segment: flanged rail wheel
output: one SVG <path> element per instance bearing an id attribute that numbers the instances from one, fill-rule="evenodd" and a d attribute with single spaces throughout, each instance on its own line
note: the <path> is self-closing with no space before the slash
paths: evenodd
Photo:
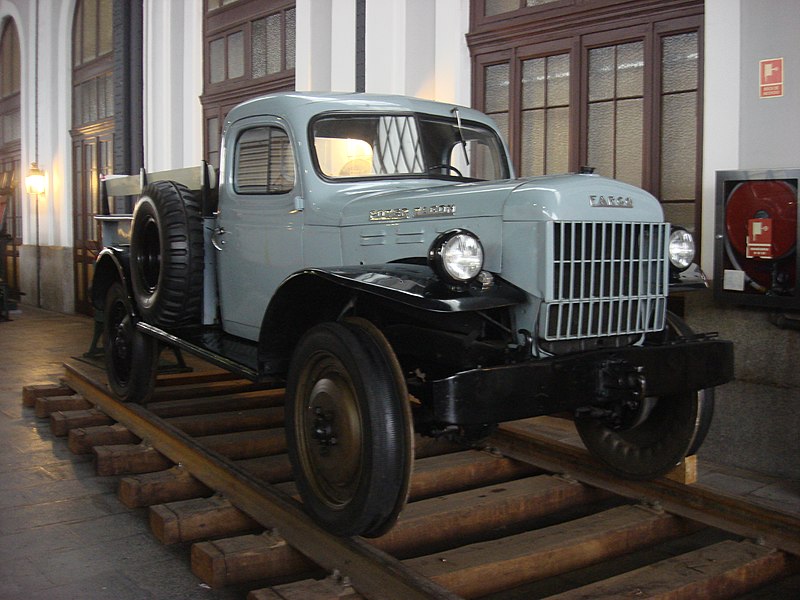
<path id="1" fill-rule="evenodd" d="M 156 326 L 166 327 L 200 322 L 204 264 L 202 222 L 199 206 L 192 192 L 182 185 L 171 181 L 159 181 L 144 187 L 135 208 L 131 230 L 131 285 L 138 310 L 145 321 Z"/>
<path id="2" fill-rule="evenodd" d="M 145 335 L 136 329 L 132 308 L 132 304 L 127 292 L 121 283 L 115 282 L 110 288 L 106 296 L 104 328 L 104 352 L 109 386 L 114 394 L 123 401 L 141 403 L 148 400 L 153 391 L 158 357 L 158 345 L 156 340 Z"/>
<path id="3" fill-rule="evenodd" d="M 706 436 L 712 419 L 714 406 L 714 393 L 713 389 L 662 398 L 646 398 L 645 412 L 633 421 L 633 426 L 616 430 L 609 427 L 600 419 L 586 417 L 574 419 L 579 434 L 590 453 L 604 463 L 614 474 L 631 479 L 650 479 L 666 474 L 687 456 L 696 453 Z M 668 340 L 694 334 L 688 325 L 675 315 L 668 314 L 668 325 L 665 335 Z"/>
<path id="4" fill-rule="evenodd" d="M 364 322 L 323 323 L 309 330 L 299 343 L 294 353 L 287 383 L 287 432 L 289 455 L 293 465 L 297 485 L 307 512 L 327 530 L 340 535 L 377 536 L 389 530 L 406 501 L 413 454 L 412 427 L 405 386 L 393 354 L 380 333 Z"/>

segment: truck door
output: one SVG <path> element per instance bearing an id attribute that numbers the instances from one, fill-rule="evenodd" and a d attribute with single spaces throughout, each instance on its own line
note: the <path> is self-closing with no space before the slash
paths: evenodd
<path id="1" fill-rule="evenodd" d="M 223 327 L 226 332 L 253 340 L 258 338 L 261 321 L 270 298 L 284 278 L 302 266 L 302 241 L 303 213 L 295 210 L 295 198 L 302 196 L 289 130 L 277 119 L 259 117 L 234 123 L 226 133 L 224 174 L 220 183 L 219 212 L 216 223 L 215 240 L 219 294 Z"/>

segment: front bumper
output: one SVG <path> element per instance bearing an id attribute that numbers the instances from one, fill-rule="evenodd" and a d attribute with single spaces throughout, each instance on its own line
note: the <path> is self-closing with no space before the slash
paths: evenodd
<path id="1" fill-rule="evenodd" d="M 599 350 L 569 356 L 535 359 L 522 363 L 465 371 L 432 383 L 432 391 L 434 418 L 439 422 L 463 425 L 493 423 L 560 412 L 602 403 L 597 374 L 608 361 L 622 362 L 633 368 L 641 367 L 645 380 L 645 395 L 663 397 L 693 392 L 723 384 L 733 379 L 733 343 L 724 340 L 701 338 L 678 340 L 672 343 Z"/>

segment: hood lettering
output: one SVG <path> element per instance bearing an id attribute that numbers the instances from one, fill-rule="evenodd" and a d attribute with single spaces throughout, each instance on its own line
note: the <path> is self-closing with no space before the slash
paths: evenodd
<path id="1" fill-rule="evenodd" d="M 424 206 L 409 208 L 405 207 L 399 208 L 369 210 L 369 221 L 392 221 L 423 217 L 448 216 L 454 216 L 456 211 L 456 206 L 451 204 L 441 204 L 443 205 Z"/>
<path id="2" fill-rule="evenodd" d="M 589 198 L 590 202 L 590 206 L 598 208 L 601 207 L 626 208 L 633 208 L 633 201 L 631 197 L 608 195 L 590 195 Z"/>

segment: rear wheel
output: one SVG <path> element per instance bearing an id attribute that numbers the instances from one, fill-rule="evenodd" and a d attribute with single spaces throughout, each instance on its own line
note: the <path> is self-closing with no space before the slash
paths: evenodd
<path id="1" fill-rule="evenodd" d="M 406 500 L 413 455 L 412 429 L 405 385 L 393 354 L 381 333 L 365 322 L 323 323 L 310 330 L 300 341 L 294 353 L 287 383 L 287 432 L 289 455 L 293 465 L 296 481 L 307 512 L 326 529 L 339 535 L 360 535 L 372 537 L 382 534 L 393 525 Z"/>
<path id="2" fill-rule="evenodd" d="M 145 335 L 136 328 L 131 301 L 122 283 L 115 282 L 110 288 L 106 297 L 104 317 L 104 348 L 106 368 L 109 386 L 114 394 L 123 401 L 143 403 L 151 397 L 154 388 L 158 354 L 158 346 L 156 340 Z"/>
<path id="3" fill-rule="evenodd" d="M 713 388 L 671 397 L 647 397 L 641 403 L 641 410 L 621 428 L 613 428 L 602 419 L 588 417 L 576 418 L 575 423 L 577 430 L 590 453 L 604 463 L 614 474 L 633 479 L 649 479 L 664 475 L 688 455 L 696 453 L 706 436 L 713 416 L 714 400 Z M 669 315 L 666 336 L 668 340 L 694 334 L 688 325 L 675 315 Z"/>

